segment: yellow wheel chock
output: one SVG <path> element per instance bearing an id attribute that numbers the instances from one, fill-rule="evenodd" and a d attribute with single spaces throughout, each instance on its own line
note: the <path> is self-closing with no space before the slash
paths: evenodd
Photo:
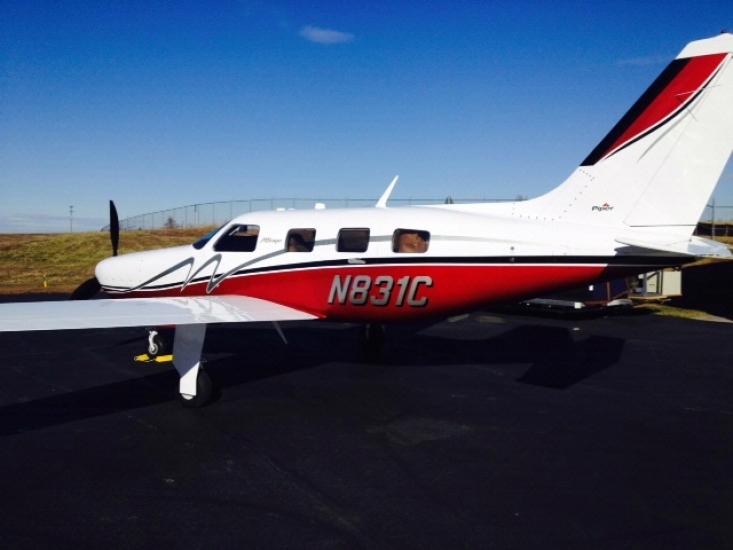
<path id="1" fill-rule="evenodd" d="M 152 357 L 146 353 L 134 357 L 134 361 L 144 363 L 171 363 L 175 357 L 171 354 Z"/>

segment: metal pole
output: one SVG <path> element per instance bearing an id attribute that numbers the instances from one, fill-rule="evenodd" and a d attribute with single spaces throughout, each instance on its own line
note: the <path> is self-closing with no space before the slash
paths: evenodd
<path id="1" fill-rule="evenodd" d="M 648 275 L 649 274 L 645 273 L 643 275 L 643 287 L 642 296 L 646 297 L 647 295 Z"/>
<path id="2" fill-rule="evenodd" d="M 715 198 L 713 197 L 711 204 L 712 208 L 711 209 L 711 236 L 714 240 L 715 236 Z"/>
<path id="3" fill-rule="evenodd" d="M 69 207 L 69 231 L 72 232 L 73 232 L 73 215 L 74 207 L 75 206 L 71 205 Z"/>

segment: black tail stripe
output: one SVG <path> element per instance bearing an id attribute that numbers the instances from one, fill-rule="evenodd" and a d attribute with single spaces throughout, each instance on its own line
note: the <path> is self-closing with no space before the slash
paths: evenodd
<path id="1" fill-rule="evenodd" d="M 659 76 L 621 119 L 592 151 L 580 165 L 585 166 L 593 165 L 605 155 L 609 149 L 616 141 L 634 122 L 649 106 L 656 98 L 684 68 L 689 62 L 691 58 L 673 60 Z"/>
<path id="2" fill-rule="evenodd" d="M 657 125 L 651 127 L 646 131 L 626 143 L 617 149 L 609 157 L 614 155 L 632 145 L 658 129 L 666 125 L 683 113 L 687 109 L 683 108 L 675 112 L 674 115 L 666 119 Z M 699 97 L 708 86 L 720 69 L 713 74 L 713 75 L 685 104 L 689 106 Z"/>

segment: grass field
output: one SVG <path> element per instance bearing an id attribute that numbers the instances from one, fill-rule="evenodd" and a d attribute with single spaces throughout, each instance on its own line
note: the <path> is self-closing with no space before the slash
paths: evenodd
<path id="1" fill-rule="evenodd" d="M 105 232 L 86 233 L 54 234 L 12 234 L 0 235 L 0 294 L 43 293 L 64 293 L 73 291 L 81 282 L 93 276 L 95 264 L 112 254 L 109 234 Z M 207 232 L 210 228 L 172 229 L 152 231 L 138 231 L 122 232 L 120 238 L 120 254 L 192 243 L 199 237 Z"/>

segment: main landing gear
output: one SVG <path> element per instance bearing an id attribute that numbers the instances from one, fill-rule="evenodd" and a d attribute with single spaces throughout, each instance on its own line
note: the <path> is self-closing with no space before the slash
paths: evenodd
<path id="1" fill-rule="evenodd" d="M 179 401 L 182 406 L 186 408 L 200 408 L 211 402 L 215 394 L 214 385 L 206 371 L 199 367 L 196 377 L 196 391 L 195 395 L 184 393 L 179 393 Z"/>
<path id="2" fill-rule="evenodd" d="M 365 325 L 362 334 L 362 349 L 366 360 L 370 362 L 379 362 L 383 359 L 383 355 L 385 339 L 384 325 L 371 323 L 366 325 Z"/>

